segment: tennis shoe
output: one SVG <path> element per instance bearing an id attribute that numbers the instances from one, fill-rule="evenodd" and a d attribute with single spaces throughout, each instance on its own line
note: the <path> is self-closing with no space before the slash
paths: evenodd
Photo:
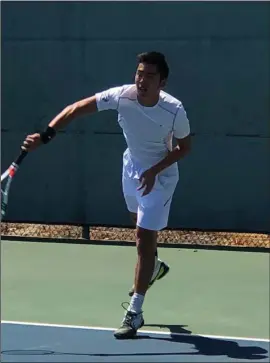
<path id="1" fill-rule="evenodd" d="M 170 269 L 170 267 L 164 262 L 157 258 L 154 271 L 150 282 L 148 288 L 149 289 L 156 281 L 161 279 L 166 276 Z M 133 286 L 129 291 L 129 296 L 132 296 L 134 293 L 134 284 Z"/>
<path id="2" fill-rule="evenodd" d="M 114 337 L 117 339 L 131 339 L 135 337 L 137 333 L 138 329 L 140 329 L 144 324 L 143 314 L 142 311 L 138 313 L 136 313 L 132 311 L 127 310 L 121 325 L 114 333 Z M 123 304 L 122 305 L 124 308 Z"/>

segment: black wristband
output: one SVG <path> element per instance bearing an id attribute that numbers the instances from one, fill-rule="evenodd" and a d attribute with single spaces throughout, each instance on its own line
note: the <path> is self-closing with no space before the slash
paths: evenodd
<path id="1" fill-rule="evenodd" d="M 46 130 L 40 133 L 40 135 L 41 141 L 45 144 L 46 144 L 52 140 L 56 134 L 56 132 L 53 128 L 48 126 Z"/>

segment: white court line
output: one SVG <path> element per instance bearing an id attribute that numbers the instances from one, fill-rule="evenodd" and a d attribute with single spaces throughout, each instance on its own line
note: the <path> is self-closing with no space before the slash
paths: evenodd
<path id="1" fill-rule="evenodd" d="M 241 341 L 245 341 L 270 342 L 270 339 L 243 337 L 221 336 L 215 335 L 189 334 L 187 333 L 177 333 L 165 331 L 160 331 L 142 330 L 142 329 L 137 332 L 142 333 L 158 335 L 172 335 L 183 336 L 202 337 L 216 339 L 237 340 Z M 113 331 L 117 328 L 102 327 L 84 326 L 76 325 L 54 324 L 49 323 L 29 322 L 15 321 L 1 320 L 2 324 L 25 325 L 32 326 L 47 327 L 62 328 L 75 329 L 90 330 L 109 331 Z"/>

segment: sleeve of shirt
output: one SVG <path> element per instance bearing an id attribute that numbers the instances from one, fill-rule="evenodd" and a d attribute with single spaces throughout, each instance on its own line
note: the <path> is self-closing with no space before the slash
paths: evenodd
<path id="1" fill-rule="evenodd" d="M 123 87 L 114 87 L 95 94 L 98 111 L 109 110 L 117 110 L 119 101 L 119 98 Z"/>
<path id="2" fill-rule="evenodd" d="M 180 139 L 184 138 L 190 134 L 190 124 L 185 110 L 183 106 L 180 106 L 175 117 L 173 129 L 173 133 L 174 137 Z"/>

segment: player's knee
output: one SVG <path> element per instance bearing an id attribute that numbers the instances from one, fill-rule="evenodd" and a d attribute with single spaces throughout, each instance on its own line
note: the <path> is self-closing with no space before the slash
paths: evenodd
<path id="1" fill-rule="evenodd" d="M 136 239 L 137 251 L 139 256 L 148 256 L 153 254 L 154 256 L 156 249 L 157 237 L 157 233 L 156 231 L 148 230 L 138 227 L 136 233 Z"/>

